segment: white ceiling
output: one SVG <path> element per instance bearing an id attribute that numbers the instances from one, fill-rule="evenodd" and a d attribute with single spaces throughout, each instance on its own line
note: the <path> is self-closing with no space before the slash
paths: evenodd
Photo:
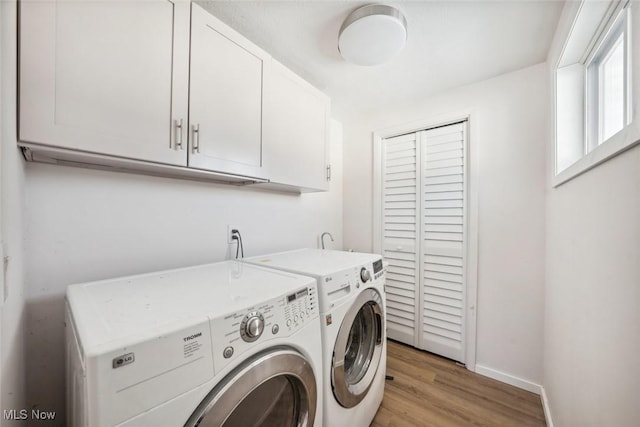
<path id="1" fill-rule="evenodd" d="M 332 97 L 332 114 L 343 120 L 366 112 L 399 106 L 447 89 L 479 81 L 545 61 L 563 4 L 557 0 L 464 1 L 452 0 L 383 2 L 401 10 L 408 20 L 408 38 L 406 48 L 389 63 L 374 67 L 363 67 L 344 62 L 337 49 L 337 39 L 340 26 L 350 12 L 363 5 L 379 2 L 347 1 L 247 1 L 228 0 L 224 1 L 197 1 L 213 14 L 268 52 L 275 58 Z"/>

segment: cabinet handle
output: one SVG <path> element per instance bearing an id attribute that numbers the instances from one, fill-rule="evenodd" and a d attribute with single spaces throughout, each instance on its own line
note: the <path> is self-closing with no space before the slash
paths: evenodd
<path id="1" fill-rule="evenodd" d="M 199 124 L 192 125 L 193 138 L 192 136 L 193 148 L 193 153 L 200 153 L 199 142 Z"/>
<path id="2" fill-rule="evenodd" d="M 178 149 L 183 150 L 183 139 L 182 135 L 183 127 L 183 119 L 178 119 L 180 120 L 174 120 L 175 136 L 175 148 Z"/>

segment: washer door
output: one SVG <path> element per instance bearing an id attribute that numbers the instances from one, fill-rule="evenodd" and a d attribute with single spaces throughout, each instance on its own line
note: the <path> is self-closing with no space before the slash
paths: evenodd
<path id="1" fill-rule="evenodd" d="M 317 398 L 316 379 L 311 365 L 300 353 L 285 347 L 274 347 L 249 359 L 233 371 L 207 395 L 186 423 L 184 427 L 256 427 L 260 426 L 313 427 L 315 418 Z"/>
<path id="2" fill-rule="evenodd" d="M 366 395 L 372 383 L 381 360 L 384 322 L 384 318 L 381 295 L 374 289 L 368 289 L 361 292 L 344 318 L 339 331 L 334 348 L 332 365 L 331 378 L 334 395 L 337 400 L 343 407 L 350 408 L 358 404 Z"/>

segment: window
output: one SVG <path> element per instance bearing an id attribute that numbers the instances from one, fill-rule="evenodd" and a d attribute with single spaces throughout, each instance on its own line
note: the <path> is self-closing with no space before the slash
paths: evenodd
<path id="1" fill-rule="evenodd" d="M 587 120 L 588 132 L 588 152 L 607 140 L 626 126 L 628 122 L 629 102 L 629 93 L 628 52 L 627 9 L 623 9 L 610 30 L 587 64 L 588 98 L 587 106 L 588 114 Z"/>
<path id="2" fill-rule="evenodd" d="M 640 96 L 631 83 L 631 65 L 640 50 L 633 51 L 631 47 L 632 29 L 632 19 L 637 22 L 640 4 L 627 0 L 614 0 L 607 2 L 582 1 L 577 3 L 569 2 L 565 7 L 566 14 L 572 17 L 565 22 L 566 30 L 559 29 L 559 34 L 568 34 L 560 43 L 555 61 L 555 165 L 554 185 L 558 185 L 605 161 L 635 144 L 640 142 L 640 117 L 631 108 L 633 95 Z"/>

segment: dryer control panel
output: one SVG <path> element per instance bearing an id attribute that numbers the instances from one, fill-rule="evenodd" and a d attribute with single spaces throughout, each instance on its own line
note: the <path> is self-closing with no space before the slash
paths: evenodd
<path id="1" fill-rule="evenodd" d="M 375 287 L 382 288 L 385 278 L 385 271 L 382 258 L 368 263 L 358 265 L 320 278 L 320 284 L 319 288 L 320 298 L 320 309 L 323 314 L 331 313 L 336 306 L 349 302 L 355 292 L 360 292 L 369 287 Z"/>
<path id="2" fill-rule="evenodd" d="M 284 307 L 284 319 L 286 328 L 290 331 L 293 330 L 306 321 L 310 319 L 317 304 L 316 296 L 309 293 L 309 288 L 305 288 L 286 296 L 286 303 Z"/>
<path id="3" fill-rule="evenodd" d="M 317 322 L 318 312 L 317 292 L 315 286 L 307 286 L 258 305 L 220 317 L 211 320 L 211 330 L 214 358 L 214 368 L 216 373 L 237 357 L 253 347 L 271 339 L 286 338 L 313 321 Z"/>

